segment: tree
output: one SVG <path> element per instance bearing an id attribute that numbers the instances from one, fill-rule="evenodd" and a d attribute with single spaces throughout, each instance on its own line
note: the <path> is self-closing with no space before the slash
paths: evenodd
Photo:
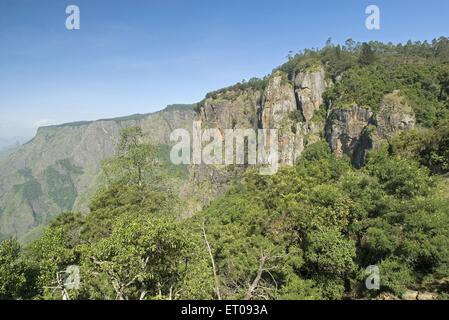
<path id="1" fill-rule="evenodd" d="M 90 282 L 86 285 L 101 285 L 95 284 L 96 278 L 105 279 L 105 284 L 114 290 L 116 299 L 121 300 L 155 298 L 177 299 L 178 295 L 178 285 L 184 276 L 189 260 L 189 237 L 178 221 L 169 217 L 151 216 L 139 216 L 134 218 L 124 217 L 118 220 L 110 237 L 105 238 L 90 246 L 84 246 L 82 250 L 84 259 L 83 264 L 83 277 Z"/>
<path id="2" fill-rule="evenodd" d="M 26 266 L 21 257 L 21 245 L 14 239 L 9 239 L 0 243 L 0 300 L 9 299 L 17 299 L 22 297 L 27 293 L 25 292 L 27 283 Z"/>
<path id="3" fill-rule="evenodd" d="M 374 51 L 373 51 L 371 46 L 367 43 L 363 43 L 361 49 L 359 59 L 359 63 L 362 65 L 368 65 L 372 64 L 375 60 L 375 56 Z"/>
<path id="4" fill-rule="evenodd" d="M 141 187 L 148 185 L 155 181 L 157 172 L 156 169 L 158 165 L 157 150 L 155 146 L 144 142 L 143 130 L 139 127 L 129 127 L 121 130 L 120 139 L 117 156 L 109 160 L 104 162 L 103 167 L 105 173 L 108 179 L 111 183 L 116 182 L 123 184 Z"/>
<path id="5" fill-rule="evenodd" d="M 365 169 L 372 175 L 376 177 L 381 184 L 383 188 L 388 194 L 405 199 L 411 199 L 418 196 L 426 196 L 434 185 L 434 180 L 429 175 L 430 171 L 426 168 L 421 168 L 417 162 L 400 156 L 392 157 L 387 154 L 385 149 L 380 149 L 371 152 L 368 156 L 367 164 Z"/>
<path id="6" fill-rule="evenodd" d="M 440 96 L 441 99 L 448 98 L 449 96 L 449 64 L 444 64 L 446 65 L 443 65 L 439 72 L 438 77 L 441 87 Z"/>
<path id="7" fill-rule="evenodd" d="M 144 135 L 140 127 L 129 127 L 122 130 L 117 155 L 103 163 L 103 172 L 106 177 L 106 183 L 100 186 L 89 204 L 90 214 L 86 216 L 81 232 L 81 238 L 88 242 L 94 242 L 102 238 L 110 236 L 115 221 L 124 215 L 137 215 L 141 214 L 170 213 L 177 203 L 177 197 L 167 185 L 169 179 L 166 174 L 170 168 L 161 166 L 161 162 L 158 155 L 158 151 L 156 147 L 144 141 Z"/>
<path id="8" fill-rule="evenodd" d="M 56 227 L 52 228 L 47 228 L 41 238 L 32 243 L 28 249 L 27 255 L 27 259 L 37 272 L 36 283 L 39 297 L 49 299 L 62 299 L 60 290 L 55 290 L 58 283 L 60 273 L 65 271 L 68 266 L 76 264 L 77 258 L 74 248 L 70 246 L 71 239 L 67 235 L 63 227 Z"/>

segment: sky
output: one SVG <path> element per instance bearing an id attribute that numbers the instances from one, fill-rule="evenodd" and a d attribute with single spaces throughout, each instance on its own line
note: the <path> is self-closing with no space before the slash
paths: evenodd
<path id="1" fill-rule="evenodd" d="M 32 137 L 39 126 L 157 111 L 169 104 L 198 102 L 209 92 L 255 76 L 262 77 L 284 62 L 289 51 L 295 52 L 307 48 L 322 47 L 329 37 L 335 43 L 342 43 L 349 38 L 359 41 L 377 40 L 396 43 L 410 40 L 428 40 L 449 34 L 449 0 L 414 1 L 410 0 L 304 0 L 113 0 L 0 0 L 0 138 L 19 136 Z M 365 27 L 366 7 L 373 4 L 380 8 L 381 30 L 369 30 Z M 80 30 L 66 30 L 66 6 L 74 4 L 80 8 Z"/>

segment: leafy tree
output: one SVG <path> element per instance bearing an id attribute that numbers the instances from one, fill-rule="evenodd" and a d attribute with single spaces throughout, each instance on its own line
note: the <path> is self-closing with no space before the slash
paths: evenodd
<path id="1" fill-rule="evenodd" d="M 59 273 L 64 272 L 68 266 L 76 264 L 77 260 L 77 256 L 73 247 L 70 247 L 70 240 L 62 227 L 47 228 L 42 237 L 31 244 L 27 253 L 27 259 L 31 265 L 37 271 L 36 284 L 38 292 L 38 297 L 49 299 L 62 299 L 61 291 L 58 288 L 58 279 Z"/>
<path id="2" fill-rule="evenodd" d="M 142 129 L 139 127 L 129 127 L 121 130 L 120 141 L 118 148 L 118 155 L 110 160 L 104 162 L 104 170 L 107 177 L 111 182 L 115 182 L 124 183 L 128 185 L 136 185 L 140 187 L 153 181 L 155 178 L 156 169 L 158 164 L 157 157 L 157 150 L 154 146 L 143 141 L 144 137 Z"/>
<path id="3" fill-rule="evenodd" d="M 28 286 L 29 271 L 25 262 L 21 257 L 21 246 L 16 239 L 9 239 L 0 243 L 0 300 L 11 299 L 18 299 L 26 297 L 33 292 L 33 288 Z"/>
<path id="4" fill-rule="evenodd" d="M 425 168 L 420 168 L 416 162 L 399 156 L 394 157 L 390 157 L 387 155 L 385 150 L 380 150 L 369 153 L 367 163 L 365 170 L 369 171 L 369 173 L 377 177 L 383 188 L 388 194 L 402 198 L 413 198 L 417 196 L 426 196 L 434 185 L 433 179 L 429 175 L 429 171 Z"/>
<path id="5" fill-rule="evenodd" d="M 444 99 L 445 98 L 447 99 L 449 96 L 449 65 L 447 64 L 446 64 L 442 66 L 440 72 L 439 70 L 438 79 L 439 80 L 441 87 L 440 98 Z"/>
<path id="6" fill-rule="evenodd" d="M 361 51 L 359 59 L 359 63 L 363 65 L 368 65 L 373 63 L 375 59 L 375 55 L 369 43 L 363 43 L 361 49 Z"/>
<path id="7" fill-rule="evenodd" d="M 83 247 L 84 265 L 83 277 L 95 284 L 98 273 L 100 278 L 105 278 L 108 285 L 114 290 L 116 299 L 127 299 L 165 298 L 174 299 L 178 296 L 177 284 L 183 277 L 188 264 L 189 248 L 188 236 L 177 221 L 169 217 L 149 216 L 140 216 L 131 220 L 127 217 L 118 220 L 112 232 L 111 236 L 99 241 L 93 245 Z"/>

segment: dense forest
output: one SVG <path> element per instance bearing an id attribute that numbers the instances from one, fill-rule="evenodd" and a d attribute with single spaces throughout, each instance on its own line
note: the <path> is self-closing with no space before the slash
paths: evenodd
<path id="1" fill-rule="evenodd" d="M 344 108 L 354 103 L 367 107 L 376 112 L 384 95 L 399 89 L 416 115 L 417 127 L 393 138 L 368 153 L 361 169 L 353 167 L 349 159 L 335 157 L 325 141 L 308 145 L 296 166 L 283 168 L 274 176 L 260 176 L 256 168 L 250 168 L 221 196 L 200 212 L 186 219 L 176 212 L 182 202 L 166 182 L 174 170 L 160 161 L 158 147 L 144 142 L 142 130 L 137 127 L 124 128 L 116 157 L 103 162 L 105 181 L 90 202 L 90 214 L 67 212 L 59 215 L 46 229 L 42 237 L 25 246 L 14 239 L 4 240 L 0 245 L 0 299 L 383 299 L 401 298 L 407 291 L 425 292 L 441 300 L 449 297 L 449 39 L 443 37 L 430 42 L 410 42 L 406 44 L 360 43 L 349 40 L 343 45 L 335 45 L 329 40 L 323 48 L 289 54 L 287 62 L 276 69 L 290 75 L 323 66 L 332 85 L 326 89 L 321 113 L 324 117 L 331 108 Z M 62 272 L 72 265 L 79 266 L 80 286 L 72 290 L 65 289 Z M 373 265 L 380 269 L 380 289 L 368 290 L 365 286 L 366 268 Z M 267 79 L 252 79 L 207 95 L 213 96 L 230 89 L 264 88 Z"/>

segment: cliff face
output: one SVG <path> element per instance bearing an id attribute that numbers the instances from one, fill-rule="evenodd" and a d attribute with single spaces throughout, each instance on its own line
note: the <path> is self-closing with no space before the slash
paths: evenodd
<path id="1" fill-rule="evenodd" d="M 269 78 L 266 90 L 265 91 L 263 101 L 262 124 L 262 129 L 278 129 L 278 133 L 279 161 L 282 165 L 294 163 L 296 151 L 301 152 L 302 146 L 302 135 L 297 129 L 297 121 L 292 115 L 298 110 L 295 97 L 294 89 L 292 85 L 286 78 L 284 74 L 278 72 Z M 268 145 L 268 141 L 265 143 Z"/>
<path id="2" fill-rule="evenodd" d="M 334 109 L 331 113 L 327 121 L 327 133 L 326 137 L 329 144 L 334 153 L 340 158 L 344 155 L 348 156 L 356 167 L 362 166 L 364 161 L 364 157 L 367 150 L 377 147 L 386 140 L 404 131 L 414 128 L 416 122 L 413 110 L 409 107 L 399 91 L 395 91 L 385 96 L 378 111 L 374 113 L 368 108 L 355 105 L 345 109 Z"/>
<path id="3" fill-rule="evenodd" d="M 316 111 L 319 109 L 323 102 L 323 94 L 327 86 L 324 69 L 322 68 L 316 71 L 299 73 L 294 79 L 295 89 L 295 93 L 297 97 L 298 102 L 298 106 L 301 111 L 304 118 L 307 122 L 311 121 Z"/>
<path id="4" fill-rule="evenodd" d="M 257 115 L 260 108 L 261 95 L 261 91 L 250 88 L 246 90 L 236 91 L 232 90 L 221 93 L 215 97 L 205 99 L 203 106 L 200 110 L 200 114 L 197 116 L 197 120 L 201 120 L 204 127 L 221 129 L 240 128 L 244 129 L 249 128 L 257 128 L 257 124 L 258 120 Z"/>
<path id="5" fill-rule="evenodd" d="M 399 91 L 396 91 L 385 96 L 380 107 L 380 109 L 375 119 L 375 124 L 377 128 L 377 134 L 379 139 L 387 139 L 404 131 L 414 128 L 416 121 L 414 112 L 401 95 Z"/>
<path id="6" fill-rule="evenodd" d="M 355 166 L 359 167 L 363 165 L 366 151 L 378 146 L 384 141 L 401 132 L 413 128 L 416 122 L 413 110 L 409 107 L 399 91 L 395 91 L 385 96 L 377 112 L 372 111 L 370 107 L 359 106 L 354 104 L 343 108 L 336 108 L 324 105 L 323 95 L 327 88 L 333 84 L 326 79 L 324 68 L 315 66 L 312 70 L 301 72 L 296 75 L 289 77 L 281 71 L 276 71 L 266 79 L 266 84 L 263 90 L 248 89 L 242 90 L 232 88 L 217 95 L 213 98 L 206 99 L 196 119 L 202 121 L 203 127 L 211 127 L 220 129 L 241 128 L 278 129 L 279 166 L 291 165 L 299 160 L 306 146 L 321 140 L 325 140 L 337 157 L 347 156 Z M 202 177 L 198 180 L 221 180 L 224 171 L 219 168 L 199 167 L 195 171 L 194 178 Z"/>
<path id="7" fill-rule="evenodd" d="M 214 94 L 203 101 L 195 120 L 201 122 L 202 128 L 218 128 L 223 134 L 225 129 L 278 129 L 279 166 L 292 165 L 300 158 L 305 146 L 321 139 L 324 126 L 324 120 L 313 116 L 323 103 L 322 95 L 327 85 L 322 67 L 312 72 L 299 73 L 295 78 L 290 78 L 281 71 L 275 72 L 267 78 L 263 87 L 253 87 L 249 86 L 243 89 L 238 87 L 229 88 Z M 231 181 L 239 178 L 247 166 L 201 165 L 193 165 L 190 169 L 191 178 L 198 193 L 202 195 L 200 201 L 202 206 L 207 205 L 210 200 L 224 193 Z"/>
<path id="8" fill-rule="evenodd" d="M 328 131 L 327 140 L 331 148 L 338 158 L 346 155 L 354 159 L 359 157 L 358 151 L 361 147 L 361 136 L 364 129 L 368 126 L 369 122 L 373 115 L 373 113 L 368 108 L 360 107 L 355 105 L 347 109 L 336 109 L 332 111 L 327 121 Z"/>
<path id="9" fill-rule="evenodd" d="M 96 187 L 102 160 L 113 156 L 116 151 L 120 130 L 125 127 L 137 125 L 142 127 L 149 140 L 156 144 L 169 144 L 169 134 L 175 128 L 185 128 L 191 130 L 194 111 L 190 108 L 169 108 L 163 111 L 146 115 L 139 115 L 114 119 L 75 123 L 57 126 L 44 127 L 39 129 L 34 139 L 24 145 L 4 159 L 0 165 L 0 234 L 22 236 L 32 229 L 45 224 L 53 217 L 63 211 L 86 211 L 88 202 Z"/>
<path id="10" fill-rule="evenodd" d="M 325 79 L 324 68 L 319 68 L 315 71 L 299 73 L 295 78 L 290 78 L 281 71 L 275 71 L 266 81 L 264 90 L 249 88 L 243 90 L 237 89 L 230 89 L 205 100 L 196 119 L 201 121 L 203 127 L 217 128 L 221 130 L 239 128 L 246 129 L 250 128 L 257 129 L 278 129 L 279 165 L 293 165 L 300 157 L 306 145 L 313 143 L 320 140 L 324 126 L 324 119 L 313 117 L 323 104 L 322 96 L 328 84 Z"/>

